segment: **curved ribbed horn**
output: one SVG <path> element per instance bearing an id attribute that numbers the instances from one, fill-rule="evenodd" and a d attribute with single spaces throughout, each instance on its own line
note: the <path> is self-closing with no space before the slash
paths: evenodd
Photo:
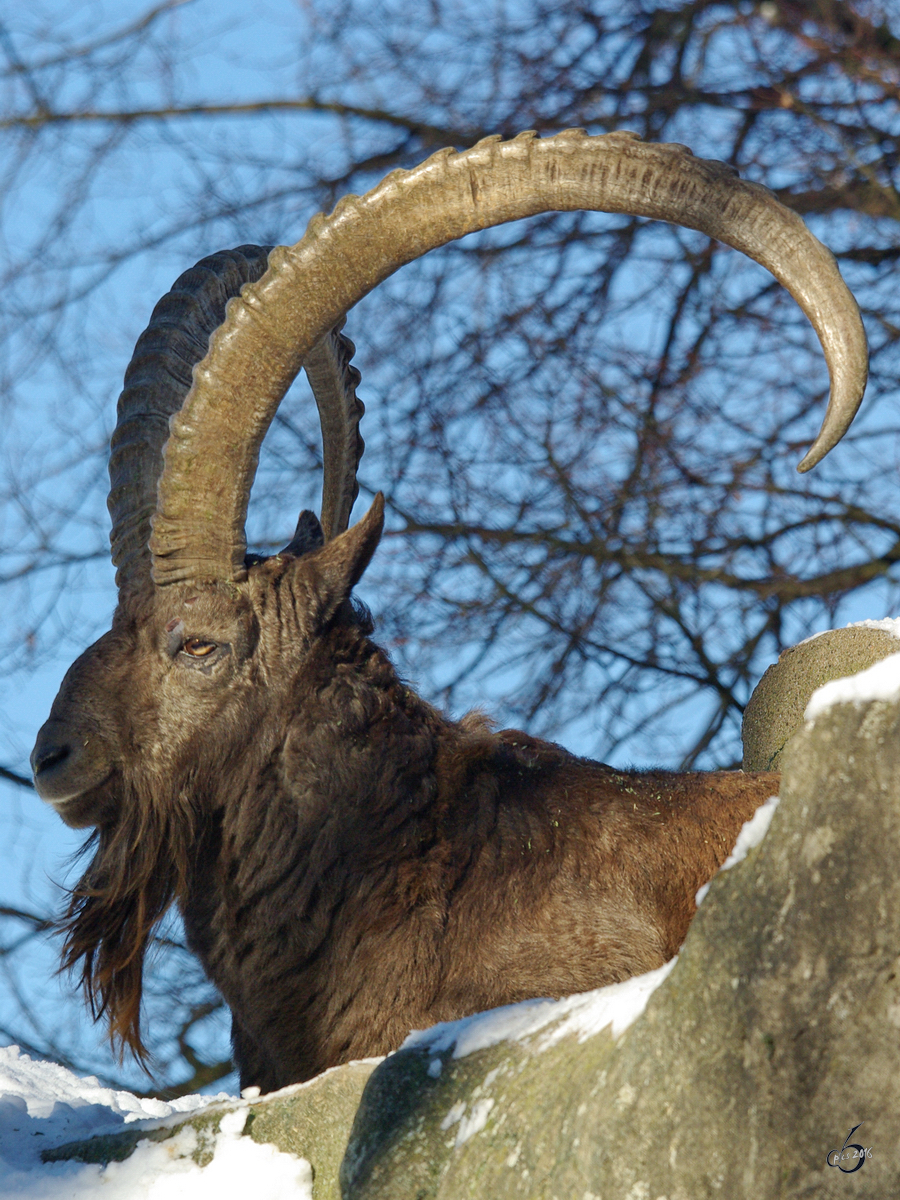
<path id="1" fill-rule="evenodd" d="M 113 524 L 110 536 L 112 560 L 117 569 L 116 582 L 120 588 L 140 587 L 150 576 L 150 519 L 157 506 L 157 487 L 163 464 L 163 448 L 169 436 L 169 419 L 180 410 L 192 383 L 192 369 L 208 352 L 210 335 L 224 321 L 227 301 L 238 294 L 243 284 L 260 279 L 267 268 L 270 247 L 247 246 L 207 256 L 181 275 L 154 308 L 148 325 L 139 338 L 124 378 L 124 388 L 118 400 L 117 426 L 111 438 L 109 509 Z"/>
<path id="2" fill-rule="evenodd" d="M 111 550 L 119 587 L 139 586 L 150 577 L 150 519 L 157 503 L 157 487 L 163 464 L 162 450 L 169 435 L 169 418 L 180 409 L 192 383 L 192 369 L 208 352 L 210 336 L 225 318 L 227 304 L 245 284 L 259 279 L 267 269 L 270 246 L 245 245 L 208 256 L 181 275 L 155 306 L 149 324 L 138 339 L 119 400 L 117 425 L 111 439 L 109 508 L 112 519 Z M 327 539 L 346 528 L 357 492 L 356 471 L 365 446 L 357 428 L 365 407 L 354 392 L 361 376 L 351 361 L 356 347 L 341 331 L 343 320 L 315 345 L 305 365 L 319 413 L 323 440 L 323 525 Z"/>
<path id="3" fill-rule="evenodd" d="M 364 450 L 364 442 L 359 431 L 359 424 L 365 407 L 354 391 L 360 380 L 360 373 L 351 363 L 355 348 L 354 343 L 341 332 L 344 323 L 343 318 L 328 335 L 319 340 L 306 357 L 303 364 L 318 408 L 323 444 L 323 472 L 321 524 L 326 542 L 347 528 L 352 508 L 358 493 L 357 469 Z"/>
<path id="4" fill-rule="evenodd" d="M 329 217 L 314 216 L 303 239 L 295 247 L 278 247 L 271 253 L 269 271 L 230 305 L 226 322 L 212 337 L 209 354 L 194 371 L 194 384 L 180 412 L 173 417 L 151 540 L 154 580 L 159 584 L 216 579 L 238 581 L 244 577 L 244 520 L 261 442 L 281 399 L 315 342 L 365 295 L 404 263 L 470 232 L 545 211 L 591 209 L 652 217 L 695 228 L 740 250 L 767 267 L 792 294 L 817 331 L 828 363 L 833 390 L 822 430 L 801 466 L 806 470 L 836 443 L 851 421 L 863 394 L 867 369 L 866 345 L 858 308 L 842 280 L 832 254 L 767 189 L 741 180 L 723 164 L 697 158 L 678 145 L 645 145 L 633 134 L 617 133 L 591 138 L 582 131 L 568 131 L 546 140 L 527 132 L 506 143 L 494 136 L 461 153 L 443 149 L 412 171 L 395 171 L 364 197 L 343 197 Z"/>

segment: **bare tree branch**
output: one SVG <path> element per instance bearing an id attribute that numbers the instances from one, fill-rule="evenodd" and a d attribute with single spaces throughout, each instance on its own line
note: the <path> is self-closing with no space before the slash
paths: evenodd
<path id="1" fill-rule="evenodd" d="M 18 683 L 67 639 L 60 673 L 114 603 L 106 547 L 106 445 L 124 363 L 157 297 L 189 263 L 225 245 L 296 241 L 312 213 L 445 145 L 467 147 L 488 133 L 632 130 L 725 161 L 799 211 L 835 253 L 865 315 L 872 351 L 869 395 L 850 434 L 809 480 L 792 468 L 820 420 L 828 384 L 811 331 L 780 287 L 753 264 L 693 233 L 618 215 L 560 213 L 473 237 L 403 269 L 349 314 L 367 407 L 362 490 L 390 495 L 390 528 L 360 587 L 403 671 L 455 713 L 479 703 L 507 724 L 525 723 L 593 755 L 703 767 L 737 763 L 741 713 L 756 679 L 784 646 L 833 623 L 894 612 L 900 600 L 900 450 L 893 398 L 900 392 L 900 140 L 897 12 L 878 0 L 678 0 L 523 0 L 513 6 L 442 0 L 416 7 L 394 0 L 314 0 L 290 10 L 294 26 L 258 27 L 267 15 L 218 5 L 214 32 L 205 0 L 164 0 L 122 18 L 12 6 L 0 30 L 0 196 L 0 402 L 5 420 L 0 490 L 1 649 L 9 727 L 17 722 Z M 170 1095 L 214 1083 L 230 1071 L 221 1003 L 194 966 L 175 925 L 157 941 L 158 967 L 144 994 L 157 1030 L 157 1082 Z M 283 406 L 264 447 L 249 525 L 255 545 L 283 546 L 298 508 L 318 504 L 320 453 L 313 408 L 300 384 Z M 42 975 L 30 963 L 51 930 L 38 905 L 7 894 L 0 1034 L 132 1086 L 112 1059 L 34 1019 Z M 253 75 L 243 41 L 249 30 L 266 48 Z M 0 766 L 0 777 L 28 789 L 26 777 Z"/>

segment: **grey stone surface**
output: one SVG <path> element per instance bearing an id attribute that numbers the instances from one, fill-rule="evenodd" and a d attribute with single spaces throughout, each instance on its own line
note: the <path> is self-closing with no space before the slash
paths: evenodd
<path id="1" fill-rule="evenodd" d="M 744 714 L 742 732 L 744 750 L 743 767 L 745 771 L 780 770 L 781 756 L 788 741 L 802 723 L 804 711 L 813 691 L 827 682 L 857 673 L 889 655 L 900 652 L 900 640 L 884 630 L 858 626 L 829 631 L 784 651 L 776 663 L 768 668 L 753 693 Z"/>
<path id="2" fill-rule="evenodd" d="M 468 1200 L 472 1197 L 577 1200 L 811 1199 L 900 1197 L 900 729 L 900 708 L 875 701 L 867 706 L 840 705 L 799 731 L 785 760 L 782 799 L 766 839 L 741 865 L 716 877 L 673 971 L 652 997 L 644 1014 L 616 1043 L 604 1032 L 579 1044 L 573 1037 L 541 1053 L 539 1035 L 528 1045 L 508 1042 L 444 1064 L 436 1080 L 429 1075 L 427 1051 L 402 1050 L 376 1069 L 365 1090 L 341 1172 L 344 1200 Z M 826 1157 L 862 1121 L 854 1141 L 871 1148 L 872 1156 L 852 1175 L 826 1165 Z M 458 1111 L 484 1127 L 461 1141 Z"/>
<path id="3" fill-rule="evenodd" d="M 361 1093 L 378 1060 L 351 1063 L 329 1071 L 309 1082 L 250 1102 L 217 1103 L 186 1118 L 150 1123 L 143 1122 L 125 1131 L 69 1144 L 43 1152 L 44 1161 L 58 1161 L 66 1159 L 103 1163 L 127 1159 L 140 1140 L 165 1141 L 189 1126 L 197 1135 L 194 1157 L 201 1166 L 211 1159 L 219 1124 L 224 1114 L 238 1107 L 246 1108 L 249 1112 L 243 1133 L 260 1143 L 270 1143 L 309 1161 L 312 1167 L 314 1200 L 339 1200 L 338 1170 Z"/>

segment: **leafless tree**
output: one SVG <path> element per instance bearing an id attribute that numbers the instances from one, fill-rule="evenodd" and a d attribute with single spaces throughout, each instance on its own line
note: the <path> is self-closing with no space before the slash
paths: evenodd
<path id="1" fill-rule="evenodd" d="M 146 8 L 11 11 L 0 29 L 3 117 L 0 372 L 5 433 L 0 579 L 7 616 L 0 647 L 9 680 L 68 656 L 104 624 L 113 599 L 102 476 L 118 375 L 155 299 L 187 263 L 227 244 L 297 240 L 310 214 L 445 145 L 466 146 L 492 132 L 633 129 L 648 139 L 683 142 L 775 190 L 834 251 L 865 315 L 872 350 L 870 393 L 848 440 L 809 477 L 793 470 L 819 421 L 828 385 L 813 335 L 790 300 L 765 272 L 700 236 L 635 219 L 589 214 L 554 215 L 470 238 L 405 269 L 350 315 L 367 407 L 362 502 L 380 487 L 389 495 L 389 535 L 365 581 L 381 637 L 422 691 L 457 712 L 478 701 L 500 718 L 611 761 L 725 767 L 739 761 L 739 717 L 754 682 L 783 646 L 840 620 L 885 616 L 896 606 L 900 531 L 894 398 L 900 383 L 898 116 L 900 32 L 894 7 L 878 0 L 595 0 L 591 3 L 358 0 L 308 0 L 247 18 L 204 0 Z M 284 544 L 300 506 L 315 506 L 319 452 L 312 407 L 300 390 L 267 439 L 250 529 L 261 546 Z M 182 1006 L 160 1036 L 161 1082 L 214 1077 L 215 1037 L 195 1052 L 191 1029 L 216 1001 L 173 949 L 159 961 L 162 994 L 189 977 Z M 15 938 L 43 939 L 44 912 L 4 914 L 4 961 L 15 959 Z M 26 775 L 24 728 L 0 750 L 4 778 Z M 52 1052 L 83 1064 L 87 1059 L 58 1043 Z"/>

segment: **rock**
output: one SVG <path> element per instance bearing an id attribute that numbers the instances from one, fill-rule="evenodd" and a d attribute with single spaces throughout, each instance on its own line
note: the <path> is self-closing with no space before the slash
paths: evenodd
<path id="1" fill-rule="evenodd" d="M 867 625 L 855 625 L 821 634 L 784 651 L 776 663 L 768 668 L 753 693 L 744 714 L 742 732 L 744 750 L 743 767 L 745 771 L 780 770 L 781 756 L 788 741 L 801 724 L 806 706 L 814 690 L 831 680 L 855 674 L 882 659 L 900 651 L 900 636 L 874 623 Z M 893 628 L 893 622 L 877 623 Z"/>
<path id="2" fill-rule="evenodd" d="M 103 1164 L 128 1158 L 140 1140 L 165 1141 L 190 1126 L 197 1134 L 194 1157 L 201 1166 L 210 1160 L 219 1124 L 225 1114 L 236 1109 L 248 1110 L 243 1132 L 259 1143 L 269 1143 L 309 1161 L 313 1170 L 313 1200 L 339 1200 L 338 1170 L 347 1142 L 348 1135 L 364 1085 L 380 1059 L 355 1062 L 327 1071 L 313 1080 L 252 1101 L 217 1102 L 185 1118 L 168 1118 L 163 1122 L 139 1122 L 125 1131 L 52 1148 L 41 1154 L 44 1161 L 76 1160 Z"/>
<path id="3" fill-rule="evenodd" d="M 542 1051 L 544 1034 L 483 1049 L 455 1060 L 445 1051 L 439 1075 L 428 1049 L 403 1049 L 378 1067 L 367 1084 L 341 1169 L 343 1200 L 468 1200 L 472 1197 L 561 1200 L 704 1200 L 715 1197 L 789 1200 L 900 1196 L 900 757 L 900 706 L 876 701 L 835 706 L 798 731 L 785 758 L 782 797 L 766 839 L 740 865 L 715 877 L 674 968 L 637 1021 L 615 1041 L 608 1030 L 580 1042 L 571 1036 Z M 826 1164 L 826 1156 L 848 1140 L 872 1151 L 853 1175 Z"/>

